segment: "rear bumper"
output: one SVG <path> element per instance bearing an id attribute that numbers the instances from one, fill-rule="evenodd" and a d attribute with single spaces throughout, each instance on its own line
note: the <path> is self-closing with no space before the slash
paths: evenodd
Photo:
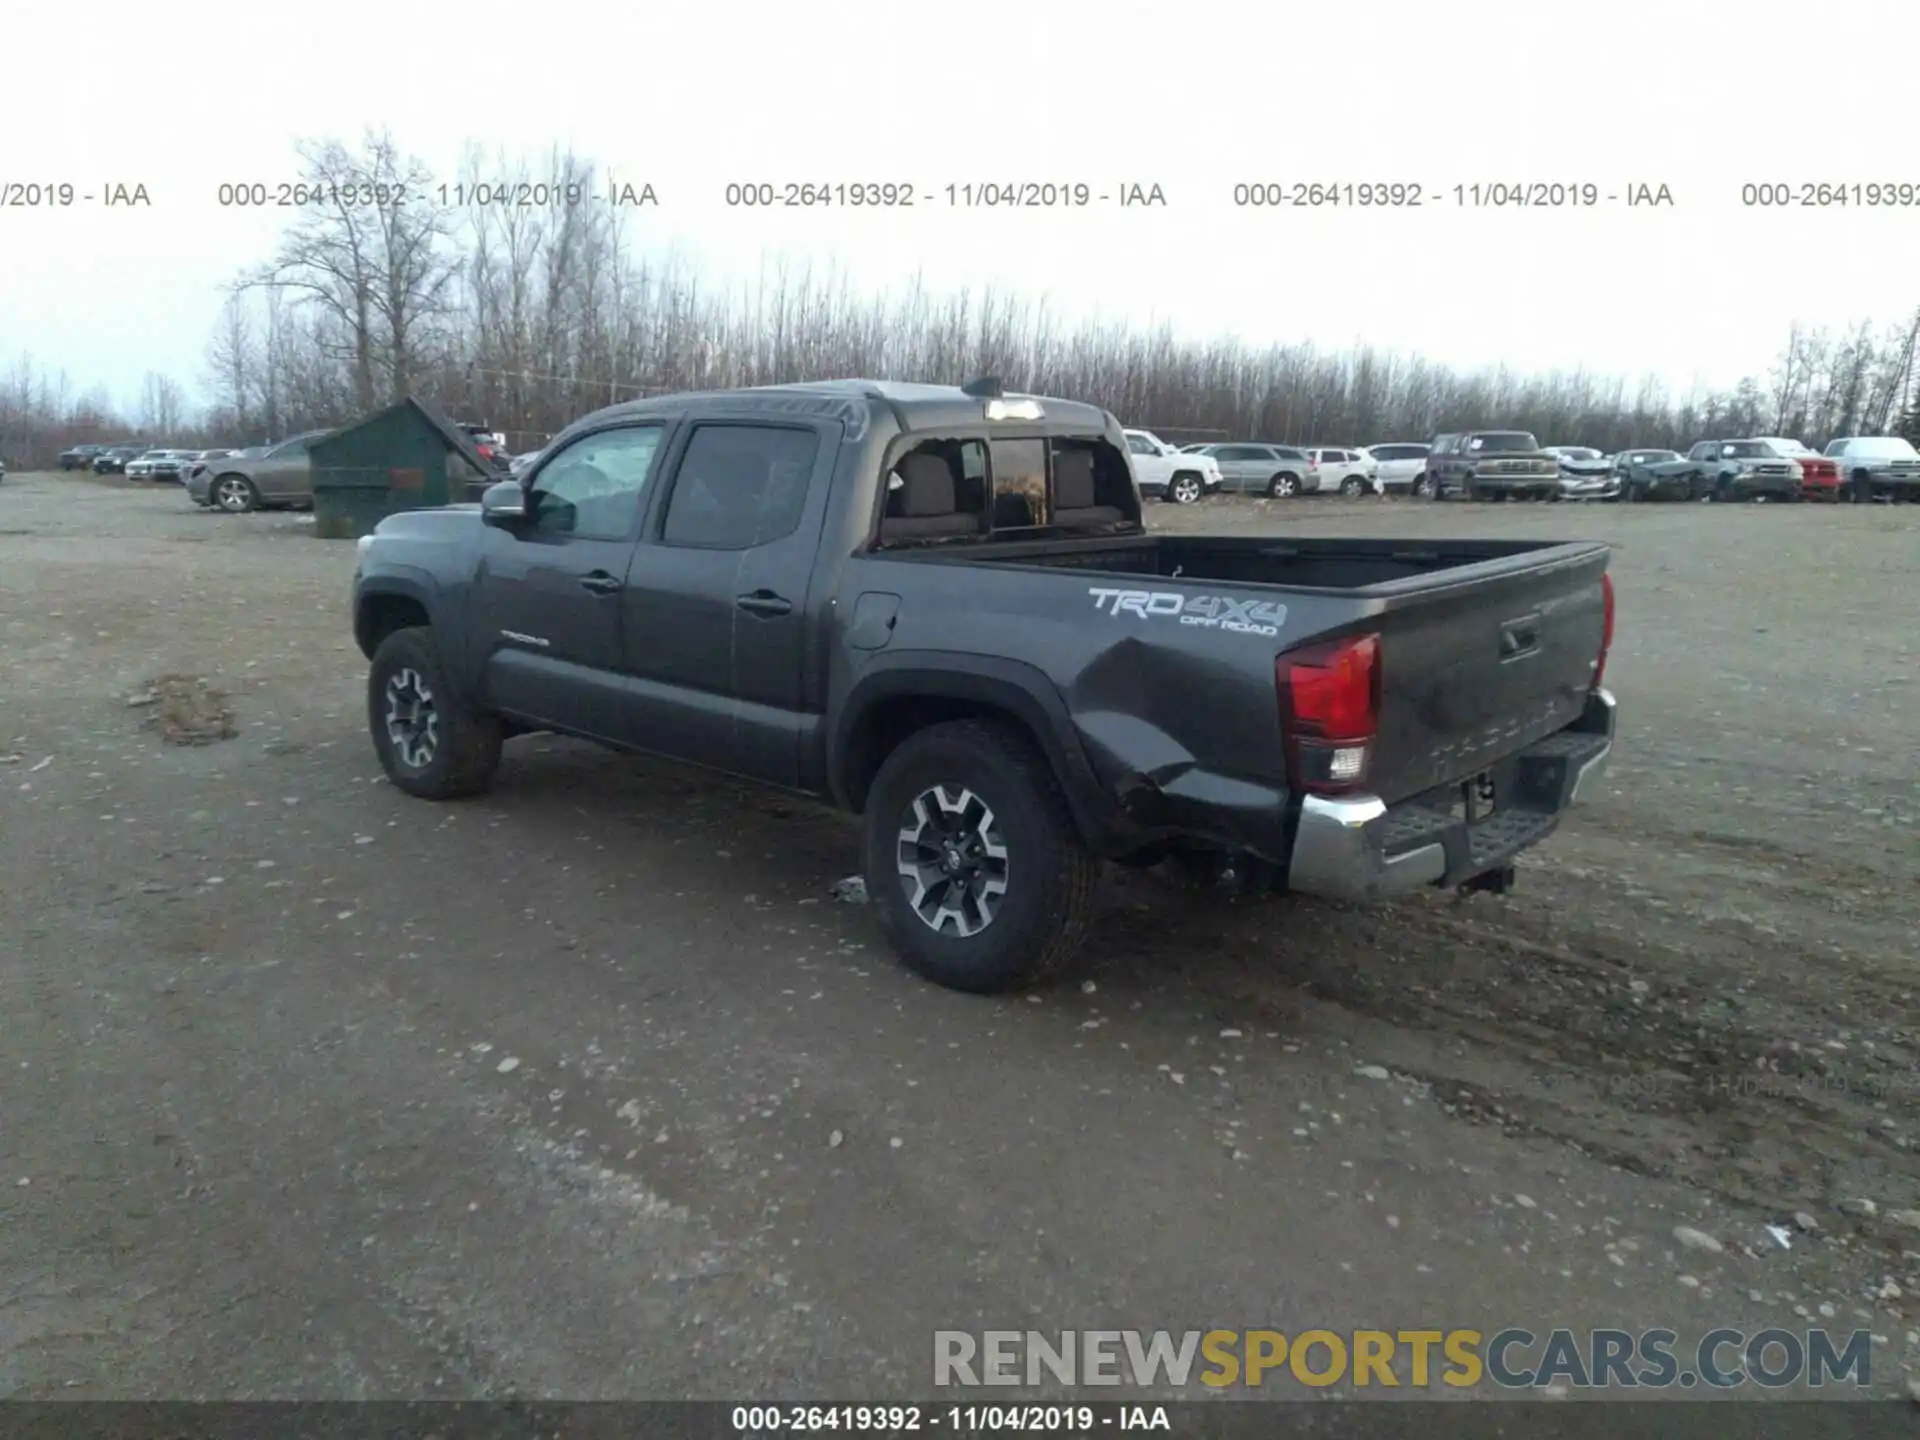
<path id="1" fill-rule="evenodd" d="M 1515 856 L 1550 835 L 1567 808 L 1592 793 L 1610 761 L 1617 703 L 1603 689 L 1592 696 L 1581 720 L 1519 753 L 1516 791 L 1495 814 L 1471 824 L 1451 814 L 1411 803 L 1390 806 L 1375 796 L 1308 797 L 1302 806 L 1287 868 L 1287 889 L 1348 901 L 1367 901 L 1431 886 L 1453 887 L 1509 865 Z"/>

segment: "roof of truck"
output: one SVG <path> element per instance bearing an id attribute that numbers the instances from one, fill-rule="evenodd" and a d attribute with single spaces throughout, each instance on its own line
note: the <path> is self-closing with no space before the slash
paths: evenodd
<path id="1" fill-rule="evenodd" d="M 890 410 L 904 430 L 974 427 L 985 423 L 986 397 L 972 394 L 958 386 L 851 378 L 733 389 L 655 395 L 617 404 L 578 418 L 555 441 L 570 437 L 572 433 L 620 422 L 675 414 L 692 404 L 734 411 L 839 416 L 856 407 L 869 415 L 879 406 Z M 1107 413 L 1098 406 L 1050 397 L 1023 395 L 1008 391 L 1003 399 L 1038 401 L 1047 417 L 1041 422 L 1008 421 L 1008 425 L 1052 431 L 1064 429 L 1105 431 L 1111 422 Z"/>

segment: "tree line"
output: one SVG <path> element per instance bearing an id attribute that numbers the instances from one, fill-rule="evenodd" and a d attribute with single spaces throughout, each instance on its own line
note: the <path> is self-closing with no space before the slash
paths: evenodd
<path id="1" fill-rule="evenodd" d="M 131 412 L 24 357 L 0 378 L 0 453 L 17 464 L 43 463 L 65 445 L 141 435 L 159 443 L 256 443 L 347 421 L 412 392 L 433 396 L 454 414 L 507 432 L 513 449 L 531 448 L 585 411 L 642 394 L 852 376 L 955 382 L 993 373 L 1016 389 L 1089 401 L 1172 439 L 1235 438 L 1358 444 L 1488 426 L 1530 429 L 1552 444 L 1685 447 L 1698 438 L 1777 433 L 1818 445 L 1836 434 L 1920 433 L 1920 313 L 1834 332 L 1794 326 L 1773 362 L 1726 392 L 1675 395 L 1658 380 L 1494 369 L 1471 373 L 1388 350 L 1194 340 L 1116 320 L 1066 324 L 1042 300 L 995 290 L 868 292 L 843 270 L 775 260 L 749 282 L 716 283 L 687 259 L 645 254 L 630 210 L 566 200 L 605 189 L 597 165 L 577 155 L 464 157 L 462 184 L 508 179 L 554 198 L 544 207 L 486 206 L 456 213 L 398 199 L 430 192 L 437 178 L 387 134 L 370 132 L 357 144 L 325 139 L 296 147 L 305 180 L 344 203 L 302 211 L 269 259 L 235 276 L 207 348 L 198 406 L 175 377 L 150 373 Z"/>

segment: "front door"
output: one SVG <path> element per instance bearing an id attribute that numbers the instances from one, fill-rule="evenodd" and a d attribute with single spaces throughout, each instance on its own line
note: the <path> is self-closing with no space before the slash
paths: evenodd
<path id="1" fill-rule="evenodd" d="M 776 784 L 798 785 L 802 738 L 822 723 L 807 637 L 822 632 L 826 619 L 810 615 L 810 587 L 842 428 L 837 421 L 774 420 L 693 422 L 675 439 L 663 501 L 628 569 L 625 608 L 626 662 L 637 690 L 630 744 Z"/>
<path id="2" fill-rule="evenodd" d="M 639 529 L 644 493 L 662 450 L 666 429 L 661 422 L 613 427 L 580 437 L 552 455 L 528 476 L 527 518 L 516 530 L 485 526 L 476 583 L 474 636 L 491 706 L 522 721 L 617 743 L 625 737 L 625 703 L 621 680 L 624 585 Z"/>

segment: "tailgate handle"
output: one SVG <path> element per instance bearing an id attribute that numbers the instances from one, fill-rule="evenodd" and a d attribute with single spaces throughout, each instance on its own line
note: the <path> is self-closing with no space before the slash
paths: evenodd
<path id="1" fill-rule="evenodd" d="M 1500 635 L 1500 657 L 1502 661 L 1517 659 L 1538 652 L 1540 644 L 1540 615 L 1536 613 L 1502 623 Z"/>

